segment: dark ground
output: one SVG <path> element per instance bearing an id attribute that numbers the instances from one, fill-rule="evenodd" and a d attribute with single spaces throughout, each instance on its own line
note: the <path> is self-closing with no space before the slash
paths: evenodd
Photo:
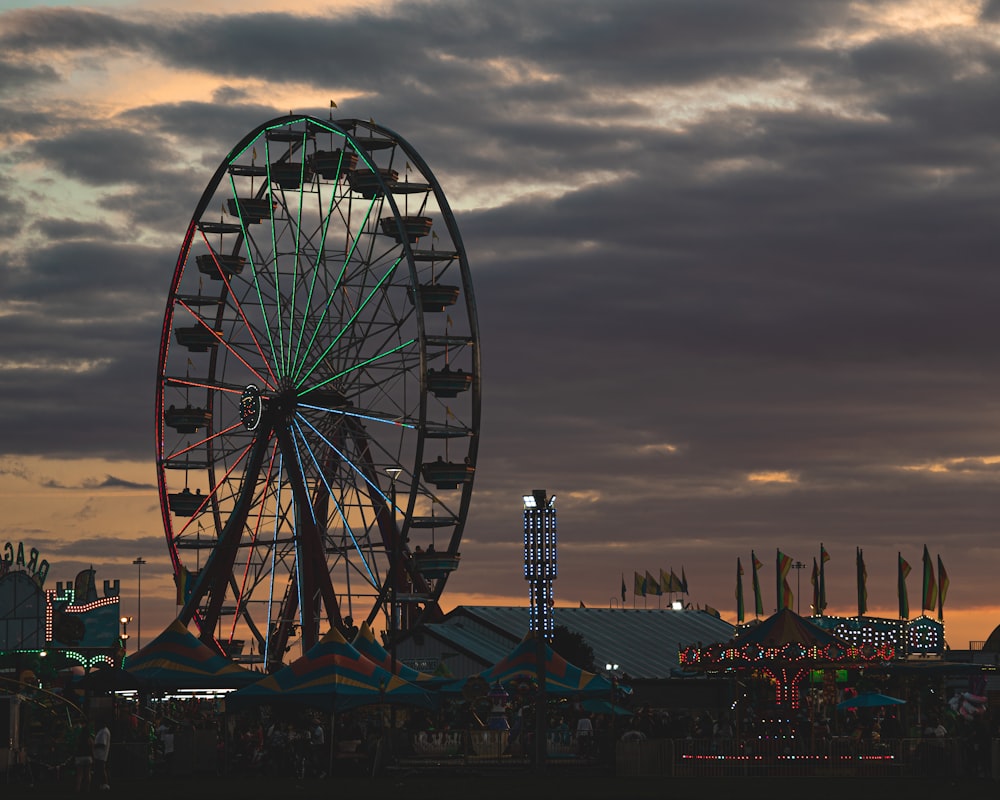
<path id="1" fill-rule="evenodd" d="M 913 800 L 952 800 L 1000 797 L 1000 784 L 986 780 L 936 780 L 901 778 L 725 778 L 615 777 L 605 773 L 588 774 L 558 770 L 540 776 L 530 772 L 397 773 L 378 777 L 339 777 L 323 780 L 302 780 L 269 778 L 137 779 L 114 781 L 112 790 L 90 793 L 99 797 L 126 797 L 137 800 L 227 800 L 238 798 L 262 798 L 280 800 L 287 798 L 373 800 L 396 798 L 403 800 L 562 800 L 633 800 L 677 798 L 700 800 L 706 796 L 712 800 L 780 800 L 787 797 L 808 800 L 882 800 L 886 798 Z M 72 777 L 58 782 L 40 783 L 34 787 L 0 782 L 0 798 L 67 798 L 75 796 Z"/>

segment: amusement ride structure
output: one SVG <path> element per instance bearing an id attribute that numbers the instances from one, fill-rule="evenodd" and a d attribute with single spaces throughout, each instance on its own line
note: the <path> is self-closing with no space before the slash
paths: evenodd
<path id="1" fill-rule="evenodd" d="M 241 138 L 210 179 L 186 231 L 169 288 L 159 353 L 155 410 L 158 486 L 164 528 L 178 588 L 181 623 L 194 623 L 202 640 L 242 662 L 257 662 L 274 671 L 297 641 L 305 652 L 331 627 L 348 632 L 353 624 L 382 618 L 390 634 L 440 614 L 439 597 L 459 558 L 459 547 L 472 493 L 480 422 L 480 360 L 476 310 L 466 254 L 446 196 L 424 160 L 400 135 L 371 121 L 322 119 L 291 114 L 262 124 Z"/>

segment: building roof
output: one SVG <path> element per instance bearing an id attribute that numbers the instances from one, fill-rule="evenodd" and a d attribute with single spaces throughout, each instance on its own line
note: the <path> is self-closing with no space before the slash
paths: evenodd
<path id="1" fill-rule="evenodd" d="M 733 626 L 707 612 L 695 610 L 595 608 L 557 607 L 554 614 L 554 622 L 581 636 L 594 651 L 596 665 L 602 669 L 606 663 L 618 663 L 620 671 L 635 679 L 669 677 L 673 671 L 679 670 L 678 651 L 680 647 L 698 643 L 705 645 L 730 640 L 735 632 Z M 487 667 L 502 659 L 528 630 L 528 607 L 462 606 L 452 611 L 440 622 L 423 626 L 430 648 L 445 643 Z M 428 657 L 430 652 L 417 653 L 412 646 L 415 636 L 406 641 L 409 656 Z"/>

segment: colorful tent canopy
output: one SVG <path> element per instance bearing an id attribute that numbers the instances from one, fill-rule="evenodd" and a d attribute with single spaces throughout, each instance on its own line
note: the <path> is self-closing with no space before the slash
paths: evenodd
<path id="1" fill-rule="evenodd" d="M 571 664 L 545 643 L 545 688 L 547 694 L 558 697 L 570 697 L 576 695 L 610 695 L 612 684 L 606 677 L 583 670 Z M 536 641 L 530 633 L 503 659 L 488 669 L 443 688 L 444 692 L 461 691 L 470 680 L 483 679 L 490 685 L 498 681 L 502 684 L 507 684 L 516 679 L 536 677 Z"/>
<path id="2" fill-rule="evenodd" d="M 258 679 L 259 675 L 242 668 L 215 652 L 194 636 L 180 620 L 175 620 L 170 626 L 134 655 L 127 657 L 124 666 L 125 671 L 137 679 L 141 688 L 155 690 L 214 688 L 219 689 L 233 689 L 247 685 Z"/>
<path id="3" fill-rule="evenodd" d="M 433 698 L 429 693 L 372 662 L 346 641 L 337 630 L 333 629 L 303 656 L 269 676 L 228 696 L 227 710 L 237 710 L 262 704 L 288 703 L 330 712 L 337 712 L 361 706 L 382 703 L 415 705 L 429 708 L 433 706 Z"/>
<path id="4" fill-rule="evenodd" d="M 392 671 L 392 658 L 390 653 L 376 640 L 373 632 L 367 622 L 363 622 L 352 644 L 361 654 L 385 670 Z M 428 687 L 442 684 L 453 679 L 440 677 L 414 669 L 397 660 L 395 674 L 409 682 Z"/>

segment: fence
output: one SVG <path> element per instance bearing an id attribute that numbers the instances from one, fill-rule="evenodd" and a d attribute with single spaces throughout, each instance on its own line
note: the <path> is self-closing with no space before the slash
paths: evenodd
<path id="1" fill-rule="evenodd" d="M 524 742 L 512 737 L 509 730 L 452 730 L 448 731 L 419 731 L 411 735 L 409 753 L 404 760 L 413 765 L 426 765 L 444 762 L 490 764 L 522 764 L 534 758 L 534 744 L 530 740 Z M 567 733 L 551 732 L 547 736 L 546 756 L 549 760 L 585 761 L 594 755 L 594 747 L 581 747 L 576 738 Z"/>

